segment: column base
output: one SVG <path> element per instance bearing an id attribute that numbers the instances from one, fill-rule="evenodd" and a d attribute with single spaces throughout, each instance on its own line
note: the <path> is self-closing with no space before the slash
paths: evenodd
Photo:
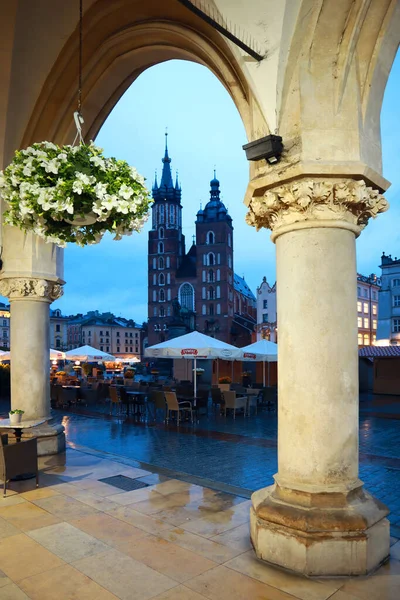
<path id="1" fill-rule="evenodd" d="M 377 568 L 389 556 L 390 532 L 387 507 L 364 490 L 362 485 L 348 492 L 335 492 L 317 493 L 296 491 L 276 485 L 259 490 L 252 495 L 252 506 L 250 510 L 251 538 L 257 557 L 269 563 L 309 576 L 344 576 L 365 575 Z"/>
<path id="2" fill-rule="evenodd" d="M 65 452 L 66 446 L 64 427 L 63 425 L 46 423 L 45 423 L 36 427 L 28 429 L 22 431 L 22 440 L 29 439 L 33 437 L 37 438 L 38 446 L 38 456 L 44 456 L 53 455 Z"/>

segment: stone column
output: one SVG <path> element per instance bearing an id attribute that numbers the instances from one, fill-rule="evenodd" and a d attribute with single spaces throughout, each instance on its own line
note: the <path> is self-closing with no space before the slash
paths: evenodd
<path id="1" fill-rule="evenodd" d="M 24 410 L 24 420 L 50 419 L 50 390 L 49 377 L 50 369 L 49 346 L 49 304 L 62 295 L 62 286 L 58 283 L 43 279 L 23 277 L 1 279 L 0 284 L 0 294 L 9 298 L 11 315 L 10 322 L 11 372 L 11 408 Z M 35 437 L 45 438 L 45 444 L 39 439 L 39 453 L 44 454 L 58 452 L 65 443 L 63 436 L 63 428 L 57 427 L 42 426 L 34 430 Z M 33 431 L 27 430 L 27 437 L 31 436 Z M 44 445 L 49 451 L 45 451 Z"/>
<path id="2" fill-rule="evenodd" d="M 258 558 L 309 575 L 344 575 L 365 574 L 377 567 L 389 554 L 389 525 L 387 508 L 365 491 L 358 477 L 358 371 L 355 239 L 370 218 L 387 209 L 386 199 L 361 180 L 343 179 L 311 179 L 305 178 L 267 190 L 262 197 L 253 197 L 247 219 L 250 224 L 271 229 L 277 252 L 277 308 L 279 333 L 278 348 L 279 379 L 278 386 L 278 472 L 273 486 L 255 492 L 252 497 L 251 536 Z"/>

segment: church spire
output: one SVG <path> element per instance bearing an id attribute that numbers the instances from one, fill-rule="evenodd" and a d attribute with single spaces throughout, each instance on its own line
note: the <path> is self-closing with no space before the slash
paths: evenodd
<path id="1" fill-rule="evenodd" d="M 156 174 L 153 189 L 153 198 L 155 202 L 172 202 L 180 204 L 181 198 L 181 188 L 178 177 L 178 172 L 176 175 L 176 182 L 174 186 L 171 170 L 171 159 L 168 153 L 168 133 L 165 131 L 165 151 L 162 160 L 163 165 L 160 183 L 158 184 L 157 172 Z"/>
<path id="2" fill-rule="evenodd" d="M 174 187 L 173 184 L 171 170 L 170 166 L 171 160 L 168 154 L 168 134 L 166 131 L 165 136 L 165 152 L 163 160 L 162 158 L 163 165 L 162 176 L 160 184 L 160 188 L 167 190 Z"/>

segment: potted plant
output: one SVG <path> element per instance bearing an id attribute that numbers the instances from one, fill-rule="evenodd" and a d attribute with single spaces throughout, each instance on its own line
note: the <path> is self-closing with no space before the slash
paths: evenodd
<path id="1" fill-rule="evenodd" d="M 222 384 L 230 384 L 232 381 L 230 377 L 228 376 L 223 376 L 219 378 L 219 383 Z"/>
<path id="2" fill-rule="evenodd" d="M 22 417 L 24 413 L 24 411 L 20 409 L 17 409 L 9 411 L 9 416 L 10 424 L 12 425 L 21 423 Z"/>
<path id="3" fill-rule="evenodd" d="M 81 246 L 98 243 L 106 231 L 114 234 L 116 240 L 135 231 L 140 231 L 147 217 L 151 199 L 142 177 L 125 161 L 104 157 L 103 150 L 92 143 L 88 144 L 82 143 L 77 146 L 58 146 L 53 143 L 45 141 L 16 152 L 12 161 L 0 174 L 0 196 L 9 204 L 4 214 L 4 222 L 27 232 L 32 232 L 50 243 L 65 247 L 69 241 Z"/>

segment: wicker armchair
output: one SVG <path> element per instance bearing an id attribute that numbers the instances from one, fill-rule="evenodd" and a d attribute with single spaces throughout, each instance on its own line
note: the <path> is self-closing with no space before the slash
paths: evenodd
<path id="1" fill-rule="evenodd" d="M 190 421 L 193 422 L 193 418 L 192 405 L 190 401 L 184 401 L 178 402 L 177 397 L 175 392 L 164 392 L 165 400 L 167 404 L 167 412 L 166 423 L 168 424 L 171 412 L 177 412 L 177 423 L 179 426 L 181 419 L 181 412 L 188 412 L 190 415 Z"/>
<path id="2" fill-rule="evenodd" d="M 36 487 L 39 487 L 39 476 L 37 450 L 37 439 L 35 438 L 25 441 L 9 445 L 7 434 L 0 436 L 0 479 L 4 481 L 3 493 L 3 497 L 6 497 L 7 481 L 20 475 L 31 473 L 36 473 Z"/>
<path id="3" fill-rule="evenodd" d="M 246 416 L 247 406 L 247 396 L 236 396 L 236 391 L 224 391 L 223 394 L 224 402 L 223 409 L 226 418 L 226 413 L 228 409 L 233 409 L 233 417 L 235 420 L 236 414 L 236 410 L 243 409 L 244 413 L 244 416 Z"/>

